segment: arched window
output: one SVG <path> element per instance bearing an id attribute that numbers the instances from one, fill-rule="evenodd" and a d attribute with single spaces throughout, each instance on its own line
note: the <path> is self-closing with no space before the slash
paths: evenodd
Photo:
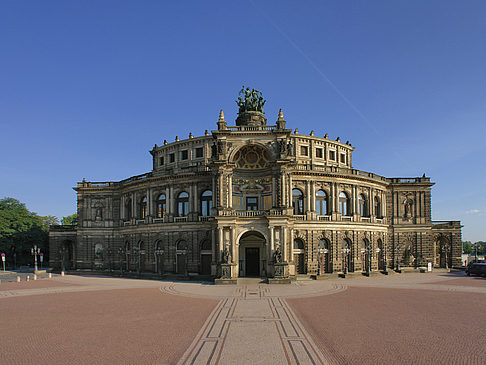
<path id="1" fill-rule="evenodd" d="M 294 247 L 293 245 L 294 250 L 303 250 L 304 248 L 304 244 L 302 240 L 300 239 L 294 239 Z"/>
<path id="2" fill-rule="evenodd" d="M 143 197 L 140 204 L 140 218 L 143 219 L 147 216 L 147 198 L 145 197 Z"/>
<path id="3" fill-rule="evenodd" d="M 130 198 L 128 199 L 127 199 L 125 204 L 126 218 L 128 220 L 132 219 L 132 202 Z"/>
<path id="4" fill-rule="evenodd" d="M 178 210 L 178 216 L 186 216 L 188 215 L 189 205 L 189 194 L 186 192 L 181 192 L 178 196 L 177 200 Z"/>
<path id="5" fill-rule="evenodd" d="M 328 209 L 327 211 L 328 203 L 328 197 L 325 191 L 319 189 L 316 193 L 316 209 L 317 215 L 328 215 Z"/>
<path id="6" fill-rule="evenodd" d="M 304 214 L 303 203 L 303 193 L 298 189 L 293 189 L 292 192 L 292 203 L 294 214 L 295 215 L 302 215 Z"/>
<path id="7" fill-rule="evenodd" d="M 367 217 L 368 215 L 368 206 L 366 198 L 363 194 L 360 194 L 358 197 L 359 215 L 363 217 Z"/>
<path id="8" fill-rule="evenodd" d="M 375 206 L 375 216 L 378 218 L 382 218 L 382 208 L 380 199 L 377 197 L 376 196 L 374 200 Z"/>
<path id="9" fill-rule="evenodd" d="M 201 215 L 204 216 L 209 216 L 211 215 L 212 203 L 212 197 L 213 195 L 211 190 L 205 190 L 201 195 Z"/>
<path id="10" fill-rule="evenodd" d="M 186 241 L 182 240 L 180 240 L 177 244 L 177 249 L 178 251 L 182 251 L 187 249 Z"/>
<path id="11" fill-rule="evenodd" d="M 339 211 L 342 216 L 345 216 L 350 215 L 349 206 L 349 200 L 348 196 L 345 192 L 341 192 L 339 195 Z"/>
<path id="12" fill-rule="evenodd" d="M 157 208 L 157 218 L 162 218 L 165 216 L 166 210 L 166 195 L 164 194 L 160 194 L 157 199 L 156 204 Z"/>
<path id="13" fill-rule="evenodd" d="M 211 245 L 211 241 L 209 240 L 204 240 L 201 244 L 201 251 L 211 251 L 212 247 Z"/>

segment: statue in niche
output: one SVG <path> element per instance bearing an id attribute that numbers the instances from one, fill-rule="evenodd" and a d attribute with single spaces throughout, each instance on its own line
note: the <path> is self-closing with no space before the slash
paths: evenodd
<path id="1" fill-rule="evenodd" d="M 102 207 L 98 206 L 97 208 L 96 206 L 95 215 L 95 220 L 100 221 L 98 220 L 102 220 Z"/>
<path id="2" fill-rule="evenodd" d="M 281 263 L 282 261 L 282 254 L 280 248 L 280 246 L 278 246 L 275 251 L 274 254 L 274 263 Z"/>
<path id="3" fill-rule="evenodd" d="M 404 202 L 404 218 L 410 218 L 412 215 L 412 208 L 413 202 L 411 199 L 407 198 Z"/>
<path id="4" fill-rule="evenodd" d="M 292 154 L 292 142 L 289 141 L 287 144 L 287 155 L 291 156 Z"/>
<path id="5" fill-rule="evenodd" d="M 223 253 L 223 263 L 227 264 L 230 263 L 231 263 L 231 254 L 229 249 L 227 248 L 229 247 L 225 247 Z"/>

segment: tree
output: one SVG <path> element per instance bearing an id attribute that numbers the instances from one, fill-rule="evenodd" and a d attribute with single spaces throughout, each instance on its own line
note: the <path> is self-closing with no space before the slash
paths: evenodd
<path id="1" fill-rule="evenodd" d="M 463 253 L 465 254 L 469 254 L 473 253 L 473 249 L 472 244 L 470 241 L 465 241 L 467 242 L 463 242 Z"/>
<path id="2" fill-rule="evenodd" d="M 36 245 L 46 254 L 48 250 L 48 233 L 46 229 L 46 222 L 53 218 L 46 219 L 41 218 L 35 213 L 29 211 L 24 204 L 13 198 L 4 198 L 0 200 L 0 251 L 6 253 L 8 262 L 13 265 L 13 252 L 16 252 L 16 261 L 18 265 L 26 264 L 31 262 L 30 248 Z"/>
<path id="3" fill-rule="evenodd" d="M 64 225 L 77 225 L 78 217 L 76 213 L 71 215 L 63 217 L 61 220 L 61 224 Z"/>
<path id="4" fill-rule="evenodd" d="M 59 220 L 57 217 L 49 215 L 50 216 L 40 216 L 39 218 L 41 219 L 42 223 L 42 227 L 44 231 L 49 231 L 49 227 L 52 225 L 57 225 L 59 224 Z"/>

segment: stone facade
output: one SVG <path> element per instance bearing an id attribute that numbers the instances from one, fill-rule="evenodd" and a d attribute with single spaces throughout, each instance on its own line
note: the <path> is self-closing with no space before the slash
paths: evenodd
<path id="1" fill-rule="evenodd" d="M 187 276 L 202 275 L 229 279 L 244 276 L 265 276 L 325 275 L 329 273 L 375 271 L 398 267 L 417 267 L 432 263 L 434 267 L 461 266 L 461 226 L 459 221 L 431 222 L 431 182 L 429 177 L 389 178 L 351 168 L 354 147 L 348 142 L 310 135 L 302 135 L 287 128 L 281 110 L 275 126 L 269 126 L 262 112 L 239 113 L 236 126 L 227 126 L 221 110 L 217 129 L 205 135 L 163 144 L 152 149 L 153 171 L 117 182 L 79 182 L 74 189 L 77 193 L 78 227 L 53 226 L 50 233 L 50 266 L 70 270 L 111 270 Z"/>

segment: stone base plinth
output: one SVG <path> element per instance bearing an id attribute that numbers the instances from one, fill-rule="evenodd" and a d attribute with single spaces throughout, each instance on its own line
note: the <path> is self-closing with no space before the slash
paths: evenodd
<path id="1" fill-rule="evenodd" d="M 289 284 L 291 283 L 291 279 L 289 278 L 269 278 L 268 281 L 269 284 Z"/>
<path id="2" fill-rule="evenodd" d="M 274 278 L 277 279 L 285 279 L 289 278 L 289 266 L 287 262 L 283 262 L 281 263 L 275 263 L 274 266 Z"/>
<path id="3" fill-rule="evenodd" d="M 214 280 L 215 285 L 236 285 L 237 283 L 237 279 L 233 278 L 227 278 L 229 279 L 223 278 L 218 278 Z"/>

